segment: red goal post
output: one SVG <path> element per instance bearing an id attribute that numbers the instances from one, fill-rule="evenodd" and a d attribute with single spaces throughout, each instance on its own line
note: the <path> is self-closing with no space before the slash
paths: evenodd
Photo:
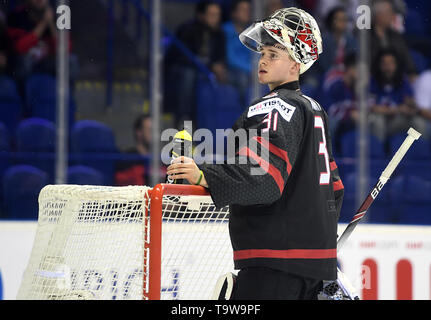
<path id="1" fill-rule="evenodd" d="M 210 196 L 209 192 L 204 187 L 191 185 L 169 184 L 158 184 L 149 192 L 151 201 L 150 215 L 152 218 L 150 237 L 150 241 L 152 250 L 150 250 L 149 275 L 149 286 L 148 293 L 144 293 L 144 298 L 147 294 L 149 300 L 160 300 L 161 290 L 161 270 L 160 266 L 162 265 L 162 229 L 163 207 L 163 196 Z"/>

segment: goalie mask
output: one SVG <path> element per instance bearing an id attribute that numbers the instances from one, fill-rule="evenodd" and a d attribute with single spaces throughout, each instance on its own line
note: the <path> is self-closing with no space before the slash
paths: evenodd
<path id="1" fill-rule="evenodd" d="M 247 47 L 254 51 L 259 52 L 262 46 L 268 45 L 272 46 L 278 43 L 285 47 L 294 61 L 300 63 L 300 75 L 308 70 L 317 59 L 322 52 L 322 41 L 319 28 L 314 18 L 306 12 L 300 9 L 291 7 L 293 8 L 286 8 L 275 11 L 270 17 L 264 20 L 256 22 L 241 33 L 239 37 L 241 42 Z"/>

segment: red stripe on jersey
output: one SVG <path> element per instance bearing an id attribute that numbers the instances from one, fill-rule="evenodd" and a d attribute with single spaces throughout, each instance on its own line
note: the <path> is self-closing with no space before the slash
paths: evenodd
<path id="1" fill-rule="evenodd" d="M 335 161 L 333 159 L 330 163 L 330 167 L 331 171 L 335 171 L 333 170 L 337 169 L 337 165 Z"/>
<path id="2" fill-rule="evenodd" d="M 333 190 L 336 191 L 344 189 L 344 186 L 341 180 L 339 180 L 334 182 L 333 183 Z"/>
<path id="3" fill-rule="evenodd" d="M 244 147 L 239 150 L 238 154 L 252 158 L 263 168 L 265 172 L 269 173 L 272 176 L 280 190 L 280 195 L 283 191 L 284 187 L 284 181 L 282 176 L 279 170 L 271 164 L 262 158 L 252 151 L 247 147 Z"/>
<path id="4" fill-rule="evenodd" d="M 322 259 L 337 258 L 337 249 L 293 249 L 283 250 L 261 249 L 250 249 L 248 250 L 240 250 L 234 251 L 234 260 L 250 259 L 255 258 L 267 258 L 290 259 Z"/>
<path id="5" fill-rule="evenodd" d="M 292 168 L 287 152 L 274 145 L 262 137 L 258 136 L 252 137 L 272 153 L 276 155 L 285 161 L 287 165 L 287 171 L 289 175 L 292 169 Z"/>

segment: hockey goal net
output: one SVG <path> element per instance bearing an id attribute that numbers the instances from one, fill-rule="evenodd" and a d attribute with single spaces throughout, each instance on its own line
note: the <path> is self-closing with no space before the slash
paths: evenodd
<path id="1" fill-rule="evenodd" d="M 37 230 L 29 262 L 16 299 L 210 299 L 218 277 L 233 270 L 232 251 L 228 233 L 228 208 L 216 208 L 205 189 L 197 186 L 160 184 L 152 188 L 141 186 L 115 187 L 66 185 L 49 185 L 43 188 L 39 196 L 39 213 Z"/>

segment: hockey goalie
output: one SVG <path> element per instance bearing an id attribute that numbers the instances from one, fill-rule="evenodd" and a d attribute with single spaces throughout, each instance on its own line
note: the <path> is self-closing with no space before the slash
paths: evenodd
<path id="1" fill-rule="evenodd" d="M 240 34 L 240 40 L 248 48 L 260 54 L 258 69 L 259 82 L 268 85 L 271 93 L 253 102 L 233 125 L 233 131 L 246 130 L 248 144 L 235 146 L 234 160 L 221 164 L 205 164 L 198 166 L 191 158 L 179 157 L 167 168 L 172 179 L 186 179 L 189 183 L 207 187 L 216 207 L 230 206 L 229 227 L 235 267 L 238 271 L 230 299 L 263 300 L 316 299 L 323 286 L 323 280 L 337 280 L 337 224 L 344 191 L 332 153 L 327 114 L 318 102 L 302 93 L 299 84 L 299 76 L 308 70 L 322 52 L 322 41 L 318 25 L 311 15 L 300 9 L 291 7 L 278 10 L 265 20 L 255 22 Z"/>

